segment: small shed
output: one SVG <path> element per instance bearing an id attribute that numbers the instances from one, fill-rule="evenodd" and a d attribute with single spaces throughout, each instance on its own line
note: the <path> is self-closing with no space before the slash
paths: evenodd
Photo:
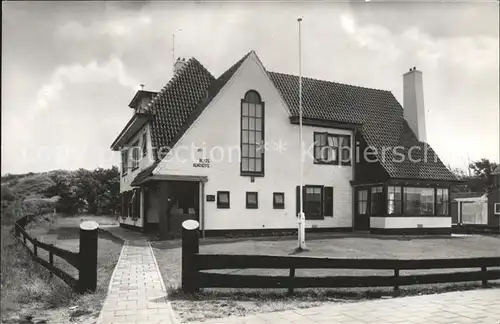
<path id="1" fill-rule="evenodd" d="M 461 195 L 454 195 L 456 198 L 452 198 L 452 220 L 453 224 L 457 224 L 464 225 L 468 224 L 481 225 L 488 225 L 488 199 L 486 194 L 480 193 L 464 193 Z"/>

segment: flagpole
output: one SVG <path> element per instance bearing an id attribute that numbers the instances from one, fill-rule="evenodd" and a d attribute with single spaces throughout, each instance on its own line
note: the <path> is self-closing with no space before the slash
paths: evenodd
<path id="1" fill-rule="evenodd" d="M 302 65 L 301 61 L 302 57 L 301 42 L 301 26 L 302 18 L 298 18 L 299 32 L 299 123 L 300 157 L 300 189 L 299 194 L 300 204 L 298 227 L 298 245 L 297 250 L 302 251 L 306 249 L 305 240 L 305 216 L 303 210 L 303 196 L 304 192 L 303 187 L 303 140 L 302 117 Z"/>

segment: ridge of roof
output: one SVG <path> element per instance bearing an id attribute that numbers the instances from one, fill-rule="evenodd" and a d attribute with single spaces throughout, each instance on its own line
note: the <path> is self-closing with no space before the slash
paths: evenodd
<path id="1" fill-rule="evenodd" d="M 231 78 L 241 65 L 246 59 L 253 51 L 250 51 L 244 56 L 224 72 L 218 78 L 213 81 L 206 91 L 204 97 L 193 111 L 184 124 L 180 130 L 172 139 L 168 146 L 171 148 L 175 145 L 194 122 L 201 114 L 204 110 Z"/>
<path id="2" fill-rule="evenodd" d="M 255 51 L 251 50 L 239 60 L 231 66 L 224 72 L 213 82 L 208 91 L 208 96 L 209 98 L 205 106 L 214 98 L 227 83 L 232 77 L 242 64 L 253 52 Z"/>
<path id="3" fill-rule="evenodd" d="M 151 108 L 163 92 L 167 91 L 180 77 L 188 67 L 193 65 L 196 64 L 203 68 L 205 72 L 209 74 L 213 77 L 211 73 L 196 59 L 196 58 L 192 57 L 191 58 L 187 60 L 185 64 L 179 68 L 179 69 L 172 77 L 162 88 L 161 90 L 156 93 L 157 94 L 153 96 L 152 100 L 148 103 L 147 108 Z"/>
<path id="4" fill-rule="evenodd" d="M 160 148 L 165 147 L 169 150 L 175 145 L 208 105 L 232 77 L 241 65 L 254 51 L 250 51 L 224 72 L 216 79 L 196 58 L 192 57 L 184 65 L 158 93 L 149 103 L 147 107 L 148 111 L 153 115 L 151 126 L 152 141 L 153 147 Z M 158 163 L 161 159 L 158 155 L 158 151 L 155 151 L 155 159 Z"/>
<path id="5" fill-rule="evenodd" d="M 355 85 L 339 82 L 327 80 L 304 76 L 302 76 L 303 81 L 305 80 L 312 81 L 329 83 L 338 85 L 342 85 L 361 89 L 366 90 L 370 90 L 386 92 L 392 93 L 390 90 L 367 87 L 358 85 Z M 289 77 L 292 77 L 299 78 L 299 76 L 294 74 L 280 72 L 272 71 L 267 71 L 267 73 L 272 74 L 281 75 Z"/>
<path id="6" fill-rule="evenodd" d="M 421 163 L 407 162 L 399 163 L 379 157 L 380 163 L 390 176 L 396 178 L 410 178 L 434 180 L 456 180 L 455 176 L 447 169 L 434 151 L 427 143 L 419 141 L 404 118 L 403 109 L 390 90 L 370 88 L 304 77 L 303 82 L 303 117 L 349 123 L 362 124 L 361 133 L 368 145 L 379 149 L 389 146 L 402 146 L 404 152 L 408 153 L 410 147 L 428 148 L 429 157 L 434 159 L 430 162 Z M 230 80 L 242 64 L 255 51 L 251 50 L 216 79 L 195 57 L 190 58 L 186 63 L 158 93 L 150 102 L 147 107 L 152 116 L 150 124 L 153 147 L 158 148 L 166 147 L 171 149 Z M 265 71 L 281 95 L 291 115 L 298 115 L 298 75 Z M 160 161 L 156 150 L 155 152 L 156 163 Z M 389 157 L 394 157 L 390 152 Z"/>
<path id="7" fill-rule="evenodd" d="M 152 115 L 152 119 L 150 123 L 152 146 L 157 149 L 154 150 L 155 160 L 159 161 L 158 150 L 165 148 L 170 149 L 172 140 L 179 132 L 197 105 L 204 96 L 206 91 L 215 78 L 211 74 L 198 60 L 192 57 L 179 70 L 149 103 L 147 108 Z"/>

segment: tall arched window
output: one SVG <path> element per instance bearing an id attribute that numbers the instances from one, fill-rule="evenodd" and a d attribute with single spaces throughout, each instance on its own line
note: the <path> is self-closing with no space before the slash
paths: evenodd
<path id="1" fill-rule="evenodd" d="M 264 102 L 262 102 L 260 94 L 253 90 L 249 90 L 241 101 L 241 175 L 264 175 Z"/>

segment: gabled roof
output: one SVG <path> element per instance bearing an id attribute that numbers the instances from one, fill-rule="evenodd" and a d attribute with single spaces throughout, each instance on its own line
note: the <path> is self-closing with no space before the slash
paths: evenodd
<path id="1" fill-rule="evenodd" d="M 149 105 L 149 109 L 154 113 L 151 123 L 151 129 L 152 143 L 153 147 L 160 148 L 165 147 L 172 148 L 211 101 L 220 91 L 238 69 L 245 59 L 249 56 L 251 52 L 249 52 L 220 76 L 217 80 L 210 73 L 201 63 L 194 58 L 189 59 L 183 67 L 161 91 L 153 99 Z"/>
<path id="2" fill-rule="evenodd" d="M 184 126 L 186 122 L 205 95 L 209 87 L 213 83 L 214 78 L 206 68 L 194 58 L 190 58 L 185 64 L 170 81 L 153 99 L 148 105 L 147 109 L 153 114 L 150 124 L 152 146 L 156 148 L 155 153 L 160 149 L 167 147 L 172 148 L 172 141 Z"/>
<path id="3" fill-rule="evenodd" d="M 205 92 L 205 96 L 201 100 L 191 114 L 188 119 L 186 119 L 183 126 L 173 137 L 170 141 L 169 147 L 172 148 L 204 110 L 231 78 L 241 65 L 244 61 L 252 52 L 251 51 L 233 65 L 227 70 L 218 78 L 213 81 Z"/>
<path id="4" fill-rule="evenodd" d="M 494 175 L 500 175 L 500 165 L 498 166 L 493 170 L 491 174 Z"/>
<path id="5" fill-rule="evenodd" d="M 141 90 L 139 90 L 135 95 L 129 104 L 130 109 L 131 108 L 134 108 L 137 104 L 139 100 L 146 96 L 148 96 L 151 98 L 153 98 L 157 93 L 157 92 Z"/>
<path id="6" fill-rule="evenodd" d="M 303 77 L 303 116 L 307 118 L 354 124 L 361 124 L 361 132 L 368 145 L 376 148 L 379 152 L 378 156 L 382 166 L 391 177 L 405 179 L 456 180 L 455 176 L 443 164 L 429 145 L 418 140 L 404 119 L 402 107 L 390 91 L 367 88 Z M 151 116 L 150 126 L 153 147 L 158 148 L 167 147 L 172 148 L 236 72 L 244 61 L 254 52 L 250 51 L 221 75 L 216 80 L 205 67 L 192 57 L 163 89 L 155 96 L 148 106 Z M 281 95 L 292 116 L 298 116 L 298 97 L 299 77 L 292 75 L 267 71 L 269 77 Z M 427 162 L 412 162 L 407 159 L 401 163 L 392 162 L 394 157 L 392 152 L 381 153 L 384 147 L 400 147 L 397 151 L 408 156 L 408 150 L 412 147 L 420 147 L 421 151 L 413 150 L 412 157 L 416 159 L 423 158 L 423 152 L 427 147 Z M 160 159 L 156 156 L 157 165 Z"/>
<path id="7" fill-rule="evenodd" d="M 303 117 L 344 123 L 361 124 L 361 132 L 368 145 L 377 149 L 378 153 L 378 160 L 391 177 L 409 179 L 446 180 L 456 180 L 455 176 L 446 168 L 432 148 L 425 143 L 419 142 L 403 117 L 403 109 L 399 103 L 390 91 L 374 89 L 302 77 L 302 97 Z M 282 96 L 293 116 L 299 116 L 299 77 L 291 75 L 273 72 L 267 72 L 270 78 Z M 382 148 L 387 147 L 393 148 L 400 146 L 397 151 L 408 157 L 408 150 L 412 147 L 419 147 L 421 150 L 413 149 L 411 155 L 414 160 L 424 160 L 424 151 L 427 146 L 427 162 L 412 162 L 407 159 L 400 163 L 393 161 L 399 157 L 394 155 L 391 149 L 382 156 Z"/>

